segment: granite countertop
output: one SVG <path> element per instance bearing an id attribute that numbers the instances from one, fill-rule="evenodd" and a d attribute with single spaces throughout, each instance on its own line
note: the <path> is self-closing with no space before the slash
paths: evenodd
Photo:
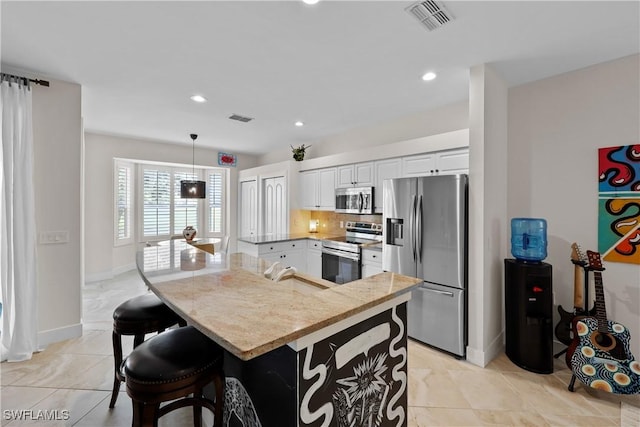
<path id="1" fill-rule="evenodd" d="M 138 270 L 149 287 L 175 311 L 231 353 L 243 360 L 248 360 L 397 297 L 419 285 L 420 279 L 387 272 L 342 285 L 302 274 L 277 282 L 265 278 L 263 273 L 272 263 L 243 253 L 227 254 L 209 254 L 179 240 L 173 240 L 138 250 L 136 259 Z"/>
<path id="2" fill-rule="evenodd" d="M 335 234 L 315 233 L 293 233 L 291 234 L 269 235 L 251 236 L 239 237 L 238 240 L 248 243 L 255 244 L 273 243 L 287 241 L 306 239 L 310 239 L 321 240 L 339 237 Z"/>

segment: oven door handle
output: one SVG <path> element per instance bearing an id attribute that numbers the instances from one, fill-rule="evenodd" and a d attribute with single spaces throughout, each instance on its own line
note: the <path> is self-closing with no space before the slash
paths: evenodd
<path id="1" fill-rule="evenodd" d="M 327 254 L 336 256 L 342 258 L 346 258 L 355 261 L 359 261 L 360 259 L 359 254 L 356 254 L 340 251 L 327 248 L 322 248 L 322 254 Z"/>

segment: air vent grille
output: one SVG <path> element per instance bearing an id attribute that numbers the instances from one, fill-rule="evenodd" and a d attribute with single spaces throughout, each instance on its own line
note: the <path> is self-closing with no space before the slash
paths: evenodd
<path id="1" fill-rule="evenodd" d="M 429 0 L 415 3 L 404 10 L 413 15 L 417 19 L 430 31 L 432 31 L 446 24 L 454 19 L 453 15 L 439 2 Z"/>
<path id="2" fill-rule="evenodd" d="M 229 119 L 238 121 L 246 123 L 254 119 L 252 118 L 236 114 L 232 114 L 229 118 Z"/>

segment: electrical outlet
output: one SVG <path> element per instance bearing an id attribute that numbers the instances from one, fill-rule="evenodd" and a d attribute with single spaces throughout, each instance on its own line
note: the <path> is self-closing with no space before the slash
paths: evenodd
<path id="1" fill-rule="evenodd" d="M 340 220 L 339 225 L 341 229 L 344 228 L 344 223 L 345 222 L 341 221 Z"/>

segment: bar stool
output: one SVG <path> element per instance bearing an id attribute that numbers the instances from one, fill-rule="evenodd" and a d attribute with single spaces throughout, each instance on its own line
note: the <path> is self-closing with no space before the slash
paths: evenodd
<path id="1" fill-rule="evenodd" d="M 114 359 L 114 381 L 111 399 L 109 407 L 114 408 L 119 392 L 121 382 L 125 382 L 125 376 L 122 370 L 123 353 L 122 348 L 122 335 L 134 335 L 134 349 L 143 342 L 146 333 L 159 333 L 176 324 L 186 327 L 186 322 L 175 313 L 154 294 L 146 294 L 128 300 L 118 306 L 113 312 L 113 329 L 112 336 Z"/>
<path id="2" fill-rule="evenodd" d="M 223 421 L 224 392 L 223 349 L 191 325 L 181 328 L 168 330 L 149 339 L 134 349 L 124 363 L 127 394 L 131 397 L 133 405 L 133 427 L 156 426 L 160 417 L 176 409 L 187 406 L 193 406 L 194 424 L 197 427 L 201 425 L 202 406 L 210 409 L 214 415 L 214 427 L 221 426 Z M 203 396 L 203 388 L 212 381 L 215 386 L 215 402 Z M 174 401 L 161 407 L 161 402 Z"/>

